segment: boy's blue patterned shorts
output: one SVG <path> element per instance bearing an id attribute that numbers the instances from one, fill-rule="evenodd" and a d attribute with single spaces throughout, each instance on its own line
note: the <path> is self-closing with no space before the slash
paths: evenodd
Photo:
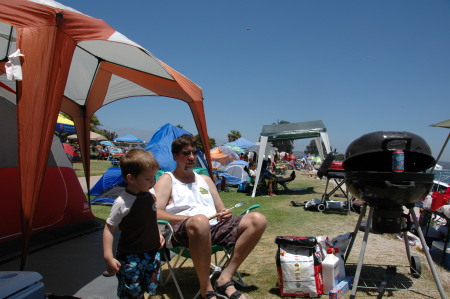
<path id="1" fill-rule="evenodd" d="M 119 271 L 116 275 L 118 282 L 117 294 L 119 298 L 143 298 L 144 292 L 146 292 L 151 295 L 155 295 L 159 281 L 160 271 L 160 254 L 157 250 L 138 254 L 126 254 L 118 251 L 116 257 L 121 264 Z"/>

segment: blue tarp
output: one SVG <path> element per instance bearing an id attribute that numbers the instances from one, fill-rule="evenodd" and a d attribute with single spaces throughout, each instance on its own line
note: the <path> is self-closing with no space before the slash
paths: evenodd
<path id="1" fill-rule="evenodd" d="M 129 134 L 121 137 L 116 138 L 112 141 L 117 142 L 135 143 L 143 143 L 143 140 L 142 140 L 137 137 L 133 135 Z"/>
<path id="2" fill-rule="evenodd" d="M 241 178 L 236 177 L 228 174 L 229 173 L 225 173 L 227 172 L 220 174 L 220 176 L 225 178 L 226 180 L 227 185 L 238 185 L 242 182 Z"/>

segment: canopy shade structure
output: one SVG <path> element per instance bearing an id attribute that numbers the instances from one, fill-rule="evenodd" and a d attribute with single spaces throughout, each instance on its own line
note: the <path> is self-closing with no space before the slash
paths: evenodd
<path id="1" fill-rule="evenodd" d="M 135 143 L 143 143 L 143 140 L 142 140 L 135 136 L 130 134 L 127 135 L 123 136 L 114 139 L 113 141 L 116 142 Z"/>
<path id="2" fill-rule="evenodd" d="M 439 161 L 441 156 L 445 149 L 450 138 L 450 133 L 449 133 L 436 159 L 436 165 Z M 434 124 L 430 125 L 436 127 L 449 128 L 450 130 L 450 119 L 447 120 Z M 431 171 L 431 174 L 435 169 L 434 167 Z"/>
<path id="3" fill-rule="evenodd" d="M 246 139 L 242 137 L 240 137 L 240 138 L 232 142 L 238 146 L 243 149 L 247 149 L 251 147 L 252 146 L 256 145 L 255 143 Z"/>
<path id="4" fill-rule="evenodd" d="M 296 123 L 279 124 L 269 125 L 264 125 L 262 131 L 260 135 L 268 137 L 268 141 L 287 140 L 301 139 L 306 138 L 320 137 L 320 133 L 327 131 L 322 121 L 318 120 L 316 121 L 312 121 Z"/>
<path id="5" fill-rule="evenodd" d="M 450 128 L 450 119 L 449 119 L 445 121 L 444 121 L 434 124 L 430 125 L 436 127 Z"/>
<path id="6" fill-rule="evenodd" d="M 18 147 L 18 154 L 21 191 L 23 250 L 21 269 L 24 268 L 29 245 L 33 220 L 43 179 L 46 164 L 55 128 L 59 110 L 71 116 L 75 124 L 81 151 L 87 187 L 90 191 L 90 152 L 89 145 L 90 119 L 97 110 L 103 106 L 121 99 L 138 96 L 160 96 L 178 99 L 188 104 L 193 115 L 201 141 L 204 145 L 207 161 L 210 161 L 209 150 L 209 141 L 204 110 L 202 90 L 195 84 L 150 53 L 150 52 L 117 31 L 102 20 L 85 15 L 71 8 L 50 0 L 31 1 L 27 0 L 0 0 L 0 96 L 17 105 Z"/>
<path id="7" fill-rule="evenodd" d="M 264 125 L 261 134 L 260 141 L 260 145 L 258 157 L 259 157 L 256 173 L 256 182 L 259 182 L 263 158 L 265 154 L 268 155 L 266 148 L 269 141 L 302 139 L 307 138 L 314 138 L 318 149 L 320 158 L 324 161 L 324 156 L 331 151 L 329 140 L 326 128 L 321 120 L 317 120 L 315 121 L 311 121 L 295 123 L 268 125 Z M 255 197 L 257 185 L 255 183 L 252 193 L 252 197 Z M 323 142 L 325 146 L 326 152 L 324 155 L 321 143 Z"/>

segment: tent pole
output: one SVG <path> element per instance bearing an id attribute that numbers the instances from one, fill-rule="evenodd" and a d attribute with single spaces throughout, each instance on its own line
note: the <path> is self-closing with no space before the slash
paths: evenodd
<path id="1" fill-rule="evenodd" d="M 252 193 L 252 197 L 254 198 L 256 194 L 257 187 L 259 180 L 261 174 L 262 162 L 264 158 L 264 155 L 267 144 L 268 137 L 266 136 L 261 136 L 260 141 L 260 147 L 258 157 L 257 165 L 256 176 Z"/>
<path id="2" fill-rule="evenodd" d="M 439 153 L 437 158 L 436 159 L 436 164 L 438 163 L 441 156 L 450 138 L 450 132 L 446 139 L 444 143 L 442 148 L 441 149 L 440 153 Z M 431 175 L 434 171 L 434 167 L 433 167 L 430 172 Z"/>

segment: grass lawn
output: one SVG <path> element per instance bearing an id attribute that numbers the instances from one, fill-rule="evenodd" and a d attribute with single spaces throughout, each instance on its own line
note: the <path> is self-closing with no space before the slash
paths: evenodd
<path id="1" fill-rule="evenodd" d="M 108 161 L 90 160 L 90 175 L 93 176 L 103 175 L 108 168 L 113 166 L 112 165 L 110 161 Z M 73 168 L 75 172 L 78 177 L 85 177 L 83 165 L 80 161 L 80 163 L 73 163 Z"/>
<path id="2" fill-rule="evenodd" d="M 240 266 L 240 271 L 249 287 L 241 290 L 250 298 L 279 298 L 278 277 L 275 261 L 277 246 L 274 242 L 276 236 L 311 236 L 328 235 L 330 239 L 342 234 L 353 232 L 359 215 L 355 213 L 326 213 L 306 211 L 301 207 L 291 207 L 291 201 L 308 201 L 314 198 L 321 198 L 325 188 L 325 181 L 314 179 L 297 172 L 297 178 L 288 184 L 289 188 L 296 188 L 313 187 L 313 192 L 293 195 L 280 195 L 273 197 L 259 196 L 252 198 L 246 194 L 233 191 L 220 193 L 225 205 L 230 207 L 239 202 L 247 202 L 248 204 L 233 210 L 233 214 L 238 214 L 251 205 L 256 204 L 262 205 L 256 211 L 265 215 L 268 222 L 267 228 L 259 243 L 244 263 Z M 406 254 L 404 243 L 393 234 L 370 234 L 364 261 L 364 270 L 367 265 L 399 265 L 399 269 L 409 269 Z M 413 249 L 412 254 L 420 257 L 422 264 L 422 278 L 414 279 L 408 274 L 398 274 L 409 282 L 410 289 L 415 291 L 392 291 L 386 292 L 386 296 L 397 298 L 440 298 L 424 254 Z M 193 264 L 189 260 L 177 275 L 181 287 L 186 298 L 192 298 L 198 290 L 198 285 Z M 179 298 L 173 281 L 159 288 L 159 298 Z M 347 267 L 352 267 L 352 263 L 357 263 L 363 234 L 359 232 L 348 260 Z M 437 265 L 441 281 L 446 293 L 450 294 L 450 273 Z M 92 209 L 97 218 L 102 222 L 107 216 L 111 207 L 93 205 Z M 374 291 L 370 292 L 358 291 L 357 298 L 376 297 L 378 293 Z M 108 169 L 110 162 L 92 161 L 99 172 L 106 163 Z M 384 270 L 380 267 L 368 266 L 371 270 L 375 269 L 382 269 L 382 276 L 377 277 L 377 282 L 381 283 L 384 276 Z M 167 267 L 163 265 L 163 276 L 168 275 Z M 343 298 L 349 298 L 349 291 Z M 333 197 L 334 200 L 343 200 Z"/>

